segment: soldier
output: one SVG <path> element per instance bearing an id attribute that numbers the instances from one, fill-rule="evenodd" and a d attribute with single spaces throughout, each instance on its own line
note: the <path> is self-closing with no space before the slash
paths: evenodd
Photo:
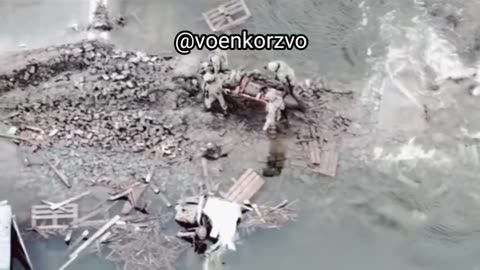
<path id="1" fill-rule="evenodd" d="M 215 74 L 217 74 L 227 69 L 228 65 L 228 61 L 226 52 L 219 49 L 217 49 L 210 54 L 209 53 L 208 59 L 209 63 L 213 66 L 213 70 Z"/>
<path id="2" fill-rule="evenodd" d="M 279 60 L 271 61 L 263 68 L 275 74 L 275 79 L 280 81 L 282 83 L 287 86 L 287 90 L 284 95 L 290 94 L 297 102 L 301 110 L 305 112 L 305 106 L 301 100 L 295 95 L 293 91 L 296 84 L 296 79 L 294 70 L 287 64 L 284 61 Z"/>
<path id="3" fill-rule="evenodd" d="M 279 60 L 275 60 L 277 61 L 271 61 L 263 68 L 274 73 L 276 79 L 285 84 L 291 89 L 288 90 L 293 89 L 293 88 L 296 83 L 295 73 L 294 70 L 283 61 Z"/>
<path id="4" fill-rule="evenodd" d="M 206 110 L 210 110 L 213 103 L 216 99 L 219 102 L 224 114 L 227 115 L 228 113 L 228 109 L 227 105 L 223 96 L 223 84 L 218 75 L 214 74 L 210 72 L 206 72 L 203 78 L 203 83 L 204 103 Z"/>
<path id="5" fill-rule="evenodd" d="M 276 122 L 281 120 L 283 113 L 285 110 L 285 104 L 283 98 L 284 97 L 283 92 L 277 90 L 270 87 L 265 94 L 265 98 L 267 102 L 266 108 L 267 114 L 264 126 L 263 127 L 263 131 L 267 131 L 270 128 L 275 128 Z"/>

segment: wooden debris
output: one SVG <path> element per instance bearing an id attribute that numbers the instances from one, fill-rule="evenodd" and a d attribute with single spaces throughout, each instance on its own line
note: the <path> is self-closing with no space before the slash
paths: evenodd
<path id="1" fill-rule="evenodd" d="M 228 200 L 237 202 L 242 203 L 246 200 L 250 200 L 261 188 L 265 184 L 265 180 L 258 175 L 253 169 L 248 169 L 235 183 L 226 194 L 224 198 Z"/>
<path id="2" fill-rule="evenodd" d="M 145 183 L 150 183 L 151 180 L 153 176 L 155 168 L 155 165 L 152 165 L 149 172 L 145 178 Z"/>
<path id="3" fill-rule="evenodd" d="M 135 183 L 129 186 L 122 191 L 110 197 L 109 200 L 114 201 L 112 200 L 117 200 L 123 197 L 127 196 L 131 193 L 132 193 L 134 187 L 135 187 L 141 184 L 138 182 Z"/>
<path id="4" fill-rule="evenodd" d="M 33 145 L 37 145 L 38 147 L 38 144 L 33 142 L 30 140 L 26 138 L 18 136 L 10 135 L 0 134 L 0 138 L 2 138 L 14 140 L 20 141 L 27 142 Z"/>
<path id="5" fill-rule="evenodd" d="M 128 195 L 129 200 L 126 201 L 121 211 L 121 214 L 126 215 L 130 213 L 134 208 L 139 208 L 140 203 L 139 202 L 142 198 L 145 191 L 148 186 L 147 184 L 142 184 L 144 185 L 138 186 L 135 188 L 131 188 L 131 192 Z"/>
<path id="6" fill-rule="evenodd" d="M 272 208 L 270 211 L 274 211 L 282 208 L 288 205 L 289 201 L 290 200 L 285 200 L 283 201 L 277 205 L 273 207 Z"/>
<path id="7" fill-rule="evenodd" d="M 256 204 L 253 204 L 252 206 L 254 210 L 260 219 L 263 223 L 266 223 L 265 218 L 264 220 L 263 216 L 258 207 Z"/>
<path id="8" fill-rule="evenodd" d="M 48 230 L 50 229 L 57 230 L 64 230 L 68 228 L 70 223 L 75 221 L 78 217 L 78 204 L 70 204 L 64 206 L 67 212 L 63 212 L 58 209 L 56 210 L 52 210 L 46 205 L 33 205 L 32 208 L 31 227 L 36 228 Z M 41 222 L 48 222 L 50 224 L 40 225 Z"/>
<path id="9" fill-rule="evenodd" d="M 45 239 L 48 239 L 49 237 L 47 233 L 41 229 L 36 226 L 32 226 L 33 231 L 37 232 L 37 233 Z"/>
<path id="10" fill-rule="evenodd" d="M 171 209 L 172 205 L 164 193 L 165 192 L 162 192 L 159 194 L 160 198 L 169 209 L 170 207 Z"/>
<path id="11" fill-rule="evenodd" d="M 44 157 L 44 159 L 45 161 L 58 177 L 67 187 L 67 188 L 71 188 L 71 184 L 69 183 L 68 179 L 64 174 L 64 173 L 60 171 L 60 170 L 56 168 L 56 166 L 49 161 L 48 158 Z"/>
<path id="12" fill-rule="evenodd" d="M 335 177 L 336 173 L 338 161 L 338 156 L 337 143 L 332 133 L 330 132 L 325 132 L 322 136 L 321 155 L 320 159 L 320 163 L 318 167 L 314 169 L 314 171 L 328 176 Z"/>
<path id="13" fill-rule="evenodd" d="M 112 232 L 111 231 L 107 231 L 100 239 L 100 241 L 99 239 L 100 243 L 106 243 L 112 235 Z"/>
<path id="14" fill-rule="evenodd" d="M 28 130 L 29 130 L 43 134 L 45 133 L 43 130 L 43 129 L 31 126 L 25 126 L 24 128 Z"/>
<path id="15" fill-rule="evenodd" d="M 277 229 L 283 224 L 289 221 L 295 220 L 297 216 L 292 210 L 287 208 L 288 200 L 286 200 L 281 203 L 273 207 L 262 205 L 256 206 L 258 212 L 263 214 L 259 215 L 257 212 L 257 215 L 249 215 L 244 222 L 240 223 L 240 227 L 246 227 L 248 231 L 260 228 L 267 229 Z"/>
<path id="16" fill-rule="evenodd" d="M 53 203 L 46 201 L 41 201 L 49 205 L 51 210 L 55 210 L 60 208 L 67 204 L 71 203 L 82 198 L 83 197 L 88 195 L 92 192 L 89 191 L 87 191 L 80 194 L 68 199 L 58 203 Z"/>
<path id="17" fill-rule="evenodd" d="M 209 27 L 213 32 L 226 31 L 245 22 L 249 18 L 251 17 L 251 13 L 243 0 L 232 0 L 202 14 Z"/>
<path id="18" fill-rule="evenodd" d="M 44 200 L 40 201 L 45 204 L 46 204 L 51 207 L 56 205 L 55 204 L 55 203 L 48 201 Z M 61 207 L 58 207 L 56 208 L 64 212 L 68 212 L 67 211 L 64 207 L 59 206 Z"/>
<path id="19" fill-rule="evenodd" d="M 67 245 L 70 243 L 73 231 L 73 229 L 69 229 L 67 232 L 66 236 L 65 236 L 64 240 Z"/>
<path id="20" fill-rule="evenodd" d="M 72 257 L 74 258 L 70 258 L 60 269 L 59 267 L 59 270 L 63 270 L 67 268 L 66 267 L 70 265 L 77 257 Z"/>
<path id="21" fill-rule="evenodd" d="M 81 242 L 88 238 L 89 232 L 89 230 L 84 230 L 80 236 L 76 239 L 75 240 L 68 248 L 68 250 L 71 250 L 78 246 Z"/>
<path id="22" fill-rule="evenodd" d="M 338 161 L 338 155 L 337 142 L 332 132 L 328 131 L 324 131 L 320 132 L 317 127 L 312 127 L 301 130 L 297 141 L 302 147 L 304 151 L 309 153 L 309 159 L 314 172 L 320 173 L 328 176 L 335 177 Z"/>
<path id="23" fill-rule="evenodd" d="M 114 202 L 110 204 L 90 212 L 87 215 L 83 216 L 70 224 L 70 226 L 75 227 L 76 227 L 79 225 L 80 225 L 89 219 L 92 218 L 101 213 L 106 213 L 118 202 Z"/>
<path id="24" fill-rule="evenodd" d="M 78 256 L 81 252 L 91 244 L 98 238 L 104 234 L 111 227 L 118 221 L 119 221 L 121 216 L 117 215 L 113 218 L 102 227 L 93 235 L 72 253 L 69 256 L 69 258 L 73 258 Z"/>
<path id="25" fill-rule="evenodd" d="M 9 119 L 17 116 L 21 114 L 21 112 L 19 111 L 15 111 L 17 112 L 14 112 L 4 117 L 0 118 L 0 121 L 8 120 Z"/>

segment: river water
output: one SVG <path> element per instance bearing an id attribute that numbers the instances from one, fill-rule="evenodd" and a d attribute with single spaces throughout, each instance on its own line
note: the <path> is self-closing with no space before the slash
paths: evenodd
<path id="1" fill-rule="evenodd" d="M 233 64 L 260 68 L 265 61 L 274 58 L 284 58 L 303 76 L 328 75 L 354 82 L 356 94 L 361 98 L 361 105 L 373 113 L 358 127 L 367 135 L 343 145 L 338 176 L 334 179 L 320 177 L 295 168 L 286 168 L 280 177 L 272 179 L 268 184 L 282 196 L 301 199 L 302 214 L 298 222 L 281 231 L 261 232 L 244 238 L 237 251 L 226 258 L 225 269 L 366 269 L 370 270 L 397 269 L 473 270 L 480 269 L 480 217 L 477 210 L 480 205 L 480 190 L 478 186 L 478 144 L 480 126 L 479 101 L 469 95 L 465 87 L 442 82 L 448 77 L 462 75 L 476 68 L 477 57 L 469 49 L 480 24 L 471 13 L 480 10 L 480 4 L 466 0 L 453 3 L 438 1 L 421 1 L 277 0 L 246 1 L 254 17 L 243 26 L 254 33 L 304 33 L 310 38 L 309 48 L 302 52 L 232 52 Z M 157 1 L 153 0 L 108 0 L 113 15 L 120 14 L 127 16 L 128 23 L 125 28 L 111 32 L 109 38 L 122 47 L 159 53 L 173 51 L 173 38 L 180 29 L 207 34 L 208 29 L 200 14 L 222 2 L 213 0 Z M 0 0 L 0 51 L 15 50 L 22 43 L 31 48 L 80 38 L 83 34 L 66 31 L 67 26 L 72 23 L 87 24 L 91 2 L 84 0 Z M 181 269 L 201 269 L 200 259 L 189 252 L 179 261 Z M 452 14 L 460 14 L 460 26 L 450 30 L 449 21 L 442 18 Z M 427 104 L 430 110 L 430 121 L 425 120 L 423 104 Z M 441 84 L 440 90 L 432 91 L 431 85 Z M 433 10 L 442 16 L 432 17 Z"/>

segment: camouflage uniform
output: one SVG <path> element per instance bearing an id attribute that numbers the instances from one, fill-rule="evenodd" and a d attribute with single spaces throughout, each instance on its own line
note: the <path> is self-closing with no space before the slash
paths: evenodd
<path id="1" fill-rule="evenodd" d="M 213 72 L 216 74 L 223 71 L 223 70 L 227 69 L 228 64 L 226 52 L 219 50 L 214 51 L 216 52 L 211 53 L 208 57 L 209 62 L 213 67 Z"/>
<path id="2" fill-rule="evenodd" d="M 204 76 L 203 81 L 204 103 L 207 110 L 210 110 L 212 105 L 215 100 L 218 100 L 222 109 L 226 114 L 228 109 L 227 105 L 223 96 L 223 85 L 222 81 L 217 75 L 207 72 Z"/>
<path id="3" fill-rule="evenodd" d="M 267 94 L 266 92 L 265 98 L 268 102 L 266 106 L 267 115 L 266 118 L 265 123 L 263 127 L 263 132 L 271 128 L 275 128 L 276 121 L 281 121 L 282 113 L 285 109 L 285 104 L 283 98 L 283 92 L 279 91 L 275 89 L 268 89 Z"/>

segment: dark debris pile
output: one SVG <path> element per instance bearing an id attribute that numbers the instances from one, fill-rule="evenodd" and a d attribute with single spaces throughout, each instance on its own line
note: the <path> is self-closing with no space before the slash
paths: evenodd
<path id="1" fill-rule="evenodd" d="M 155 107 L 162 102 L 172 103 L 171 107 L 176 108 L 189 102 L 189 92 L 182 90 L 186 82 L 170 80 L 174 62 L 171 56 L 162 58 L 138 53 L 115 50 L 111 47 L 98 42 L 83 42 L 77 44 L 64 46 L 58 49 L 58 55 L 48 61 L 28 64 L 24 69 L 15 71 L 11 74 L 0 77 L 0 91 L 5 92 L 17 88 L 33 87 L 35 91 L 46 91 L 39 99 L 28 98 L 24 101 L 8 102 L 7 111 L 16 114 L 9 119 L 11 124 L 19 127 L 20 131 L 27 130 L 26 126 L 32 126 L 42 131 L 44 139 L 49 143 L 60 142 L 68 146 L 99 147 L 107 149 L 129 149 L 137 152 L 152 148 L 165 141 L 175 144 L 188 128 L 185 120 L 174 114 L 162 114 L 162 108 Z M 48 88 L 64 88 L 63 94 L 48 94 Z M 159 100 L 157 95 L 163 95 L 169 91 L 170 100 Z"/>

